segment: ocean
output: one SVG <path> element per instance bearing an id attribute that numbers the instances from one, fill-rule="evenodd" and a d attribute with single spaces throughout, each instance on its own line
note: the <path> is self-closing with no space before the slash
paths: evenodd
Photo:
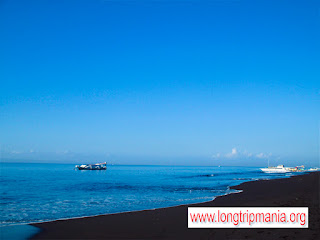
<path id="1" fill-rule="evenodd" d="M 25 163 L 1 163 L 0 176 L 0 226 L 20 225 L 30 223 L 103 214 L 124 212 L 167 207 L 213 200 L 217 196 L 231 193 L 235 190 L 229 190 L 230 186 L 253 180 L 287 177 L 292 174 L 267 174 L 254 167 L 216 167 L 172 166 L 109 166 L 106 171 L 83 171 L 75 170 L 73 164 L 47 164 Z"/>

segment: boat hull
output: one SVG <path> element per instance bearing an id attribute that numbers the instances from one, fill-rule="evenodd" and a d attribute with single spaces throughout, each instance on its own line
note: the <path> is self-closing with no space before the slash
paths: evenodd
<path id="1" fill-rule="evenodd" d="M 107 168 L 94 168 L 90 169 L 92 168 L 87 168 L 77 167 L 78 170 L 107 170 Z"/>
<path id="2" fill-rule="evenodd" d="M 291 172 L 285 169 L 281 169 L 273 168 L 275 169 L 269 168 L 261 168 L 261 172 L 262 171 L 266 173 L 284 173 Z"/>

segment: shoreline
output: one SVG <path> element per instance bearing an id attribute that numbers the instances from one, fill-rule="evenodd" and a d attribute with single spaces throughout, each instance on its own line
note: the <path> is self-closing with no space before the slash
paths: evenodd
<path id="1" fill-rule="evenodd" d="M 314 239 L 320 236 L 319 231 L 320 222 L 319 219 L 319 183 L 320 172 L 292 176 L 288 178 L 261 180 L 245 182 L 229 188 L 236 190 L 242 190 L 242 192 L 236 192 L 225 195 L 215 197 L 213 200 L 205 202 L 153 209 L 101 215 L 61 220 L 30 224 L 43 230 L 30 239 L 131 239 L 191 239 L 215 237 L 219 239 L 224 238 L 235 238 L 239 239 L 252 238 L 257 238 L 259 233 L 259 238 L 268 239 L 277 239 L 274 233 L 278 232 L 290 239 L 301 239 L 302 233 L 305 239 Z M 235 206 L 281 206 L 285 207 L 304 206 L 309 206 L 309 229 L 276 229 L 272 230 L 268 229 L 187 229 L 187 206 L 198 207 L 204 206 L 209 207 L 214 206 L 218 207 Z"/>
<path id="2" fill-rule="evenodd" d="M 218 197 L 226 196 L 232 194 L 240 193 L 243 191 L 241 190 L 235 190 L 235 192 L 232 192 L 220 195 L 215 196 L 211 197 L 214 199 L 210 200 L 201 202 L 193 203 L 189 203 L 171 206 L 166 207 L 154 208 L 147 209 L 137 210 L 128 211 L 111 213 L 101 214 L 92 215 L 75 217 L 66 218 L 52 219 L 54 220 L 38 221 L 32 222 L 18 223 L 1 226 L 0 227 L 20 226 L 27 225 L 31 225 L 44 223 L 48 223 L 57 221 L 61 221 L 77 219 L 88 218 L 95 217 L 112 215 L 119 214 L 130 213 L 146 211 L 150 211 L 154 210 L 171 208 L 183 206 L 187 206 L 191 205 L 196 204 L 208 203 L 213 201 Z M 235 186 L 237 186 L 238 185 L 235 185 L 228 187 L 228 190 Z M 247 182 L 256 181 L 260 181 L 258 180 L 251 180 Z M 266 180 L 272 180 L 270 179 L 263 179 Z"/>
<path id="3" fill-rule="evenodd" d="M 121 214 L 132 213 L 145 211 L 149 211 L 161 209 L 173 208 L 178 207 L 185 206 L 189 206 L 195 204 L 199 204 L 212 202 L 213 201 L 218 197 L 226 196 L 232 194 L 240 193 L 243 191 L 241 190 L 237 190 L 236 192 L 232 192 L 228 193 L 222 195 L 214 196 L 212 200 L 205 201 L 203 202 L 193 203 L 189 203 L 171 206 L 166 207 L 154 208 L 139 210 L 126 211 L 122 212 L 110 213 L 93 215 L 76 217 L 65 218 L 53 219 L 55 220 L 40 221 L 25 223 L 18 223 L 1 226 L 0 227 L 20 226 L 27 225 L 33 225 L 37 224 L 48 223 L 57 221 L 61 221 L 77 219 L 88 218 L 95 217 L 112 215 Z M 251 180 L 254 181 L 260 181 L 258 180 Z M 234 186 L 230 186 L 229 188 L 233 187 Z"/>

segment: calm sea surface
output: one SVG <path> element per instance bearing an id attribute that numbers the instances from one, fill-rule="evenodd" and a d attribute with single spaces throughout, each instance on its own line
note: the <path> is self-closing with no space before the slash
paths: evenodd
<path id="1" fill-rule="evenodd" d="M 149 166 L 108 166 L 108 171 L 84 171 L 74 170 L 74 165 L 64 164 L 44 164 L 0 163 L 0 226 L 53 220 L 67 218 L 149 209 L 173 206 L 190 203 L 197 203 L 212 200 L 216 196 L 230 193 L 229 186 L 252 180 L 287 177 L 291 174 L 268 174 L 260 172 L 259 168 L 245 167 L 205 167 Z"/>

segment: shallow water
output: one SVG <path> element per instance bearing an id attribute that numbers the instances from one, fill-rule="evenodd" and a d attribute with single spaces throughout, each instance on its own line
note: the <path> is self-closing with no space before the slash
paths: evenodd
<path id="1" fill-rule="evenodd" d="M 2 226 L 0 228 L 0 239 L 7 240 L 23 240 L 28 239 L 32 236 L 39 232 L 40 230 L 39 228 L 25 224 L 20 225 Z"/>
<path id="2" fill-rule="evenodd" d="M 108 171 L 84 171 L 74 170 L 74 165 L 68 164 L 41 164 L 1 163 L 0 186 L 0 222 L 2 226 L 77 217 L 111 213 L 158 208 L 212 200 L 216 196 L 230 193 L 229 186 L 252 180 L 286 177 L 291 174 L 270 174 L 262 173 L 259 168 L 245 167 L 192 167 L 170 166 L 108 166 Z"/>

